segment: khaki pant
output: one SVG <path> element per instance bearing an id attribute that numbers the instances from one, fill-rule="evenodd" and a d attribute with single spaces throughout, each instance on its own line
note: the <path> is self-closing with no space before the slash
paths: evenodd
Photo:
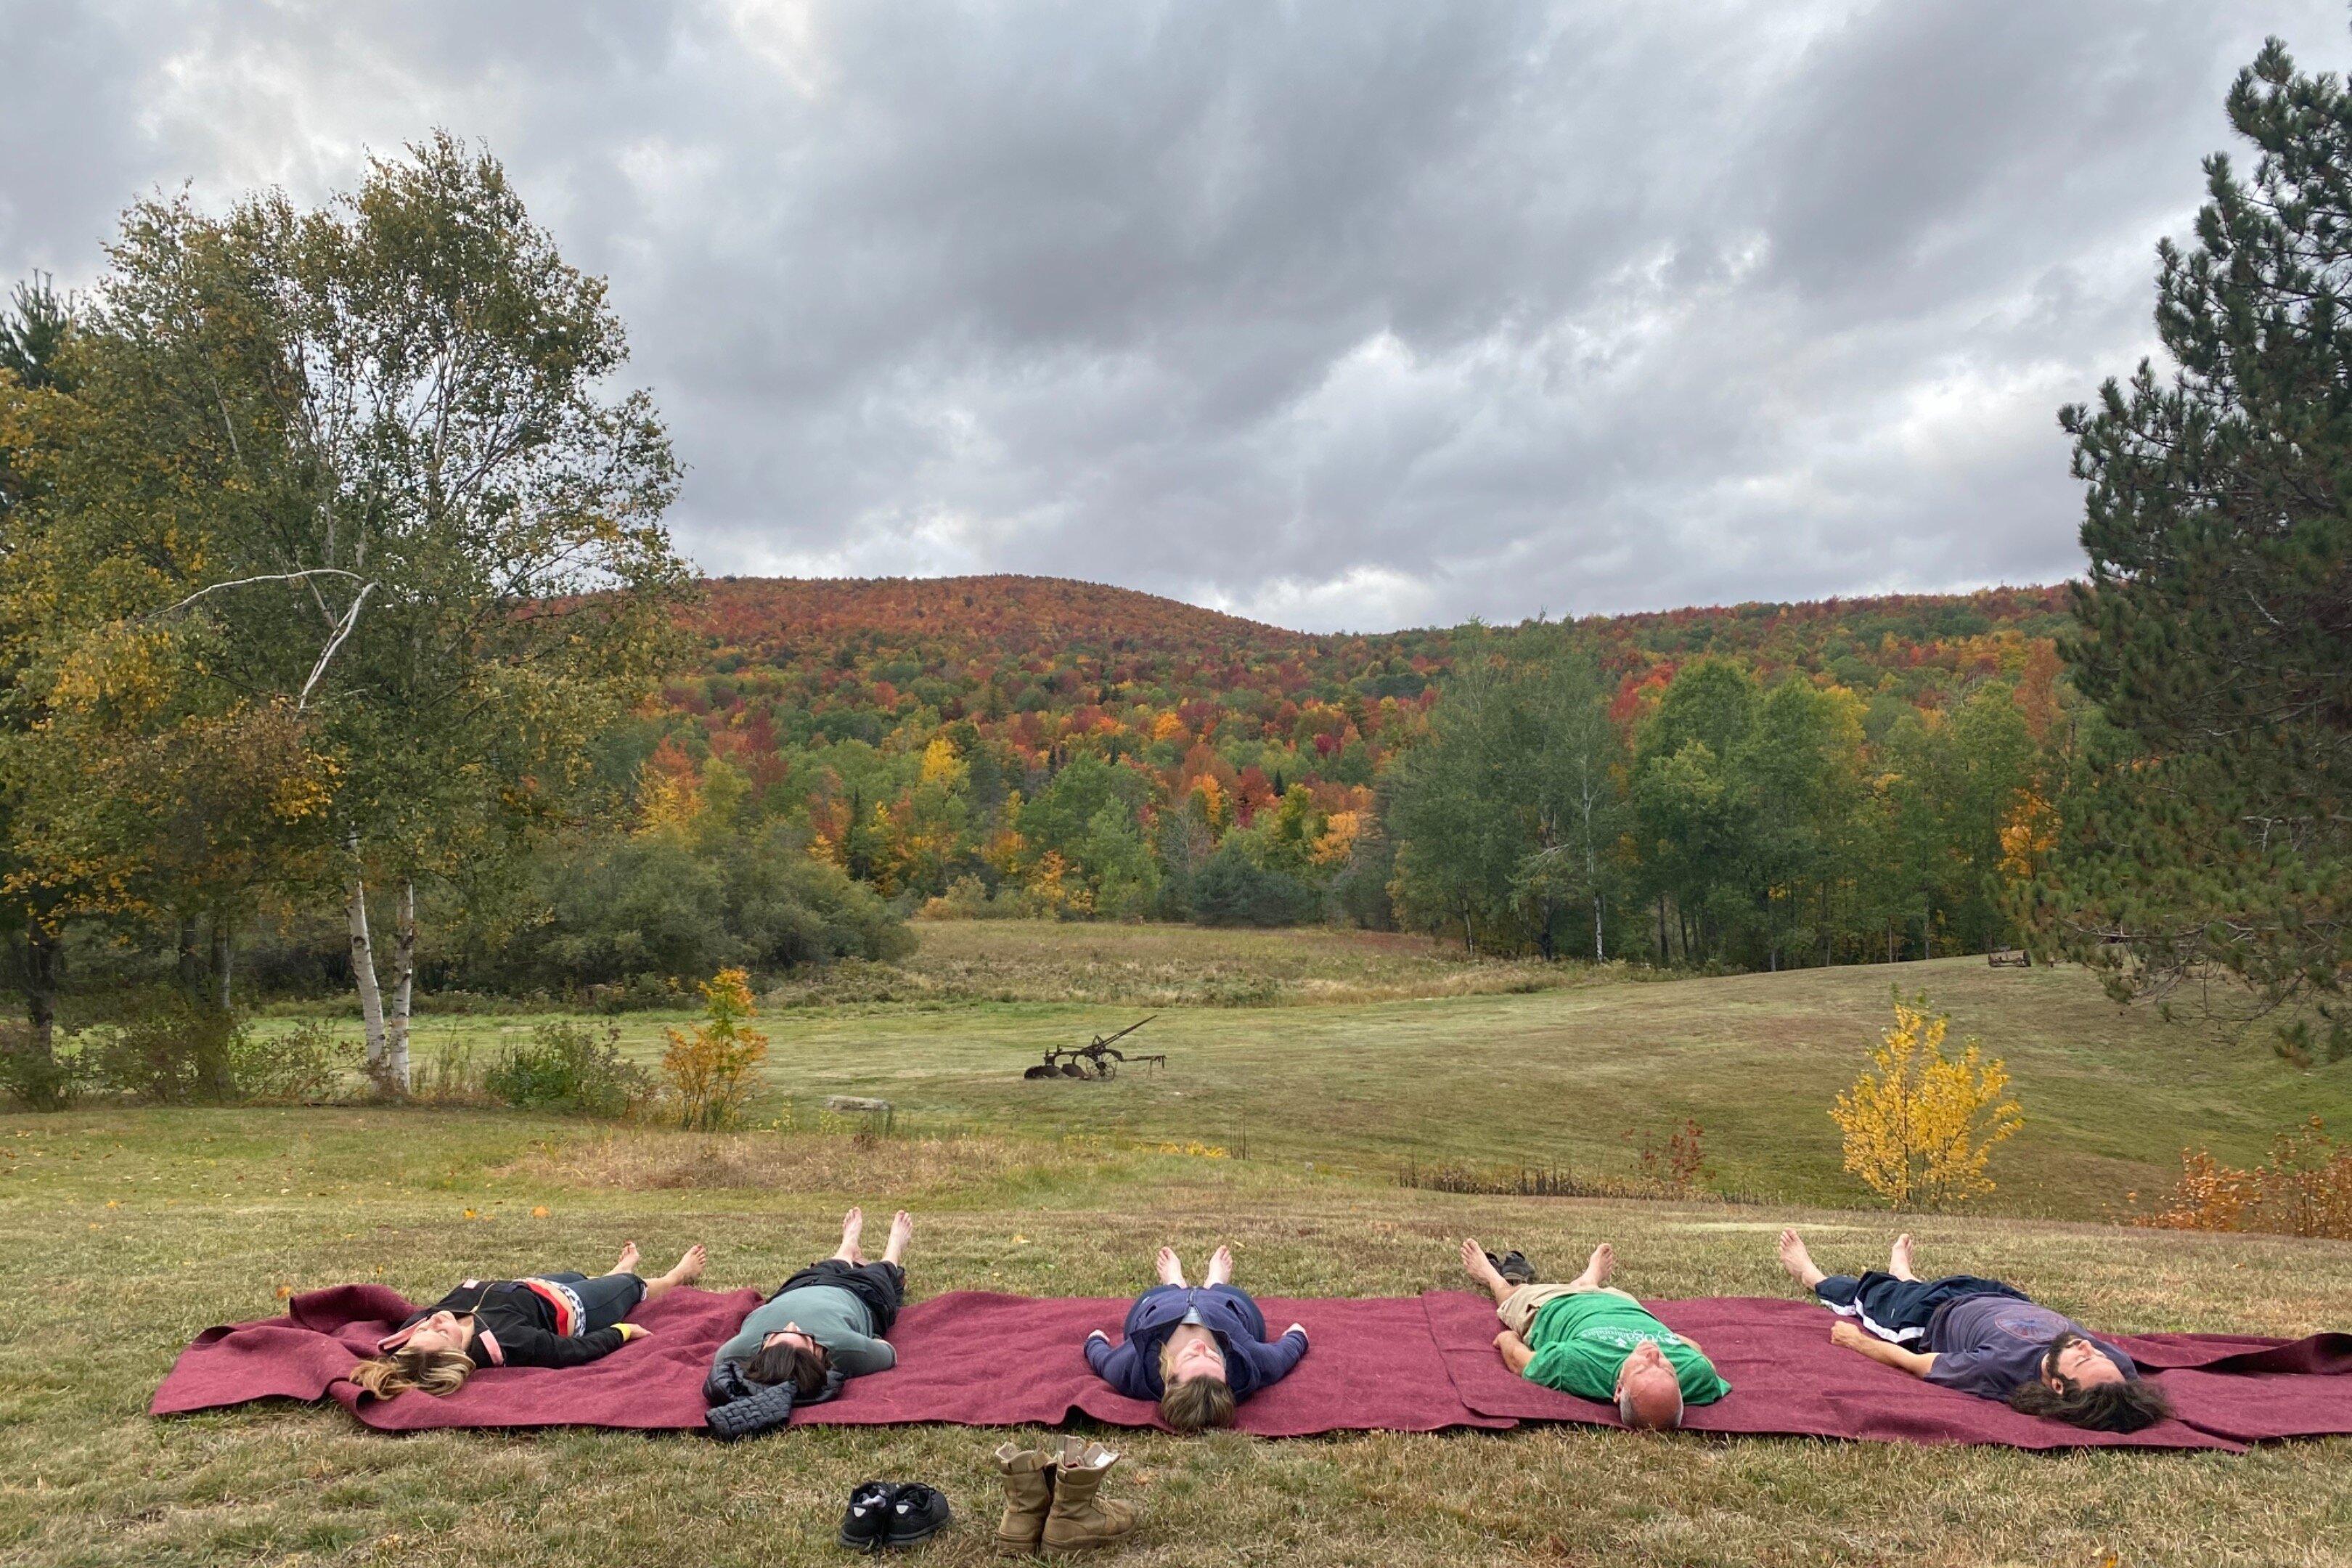
<path id="1" fill-rule="evenodd" d="M 1619 1297 L 1629 1301 L 1638 1300 L 1633 1295 L 1615 1287 L 1536 1283 L 1518 1287 L 1497 1307 L 1497 1314 L 1505 1327 L 1524 1340 L 1540 1308 L 1564 1296 L 1594 1291 Z"/>

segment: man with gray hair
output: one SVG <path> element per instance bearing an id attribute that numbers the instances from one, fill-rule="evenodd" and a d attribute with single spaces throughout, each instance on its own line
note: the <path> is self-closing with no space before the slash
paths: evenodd
<path id="1" fill-rule="evenodd" d="M 1544 1386 L 1615 1405 L 1623 1425 L 1635 1429 L 1664 1430 L 1680 1426 L 1686 1405 L 1712 1403 L 1730 1389 L 1695 1341 L 1672 1331 L 1629 1294 L 1605 1283 L 1613 1266 L 1613 1247 L 1604 1242 L 1595 1247 L 1582 1274 L 1566 1284 L 1511 1284 L 1474 1238 L 1461 1244 L 1463 1267 L 1493 1296 L 1504 1328 L 1494 1342 L 1507 1364 L 1517 1373 Z"/>

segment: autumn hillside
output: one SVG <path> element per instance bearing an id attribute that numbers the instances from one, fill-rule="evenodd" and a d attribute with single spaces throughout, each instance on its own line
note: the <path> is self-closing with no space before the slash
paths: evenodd
<path id="1" fill-rule="evenodd" d="M 879 739 L 909 719 L 1012 727 L 1033 746 L 1101 728 L 1106 716 L 1144 702 L 1179 713 L 1190 733 L 1235 739 L 1237 730 L 1309 751 L 1300 778 L 1358 739 L 1382 703 L 1420 706 L 1473 627 L 1326 636 L 1295 632 L 1134 590 L 1055 578 L 992 575 L 926 579 L 719 579 L 709 582 L 689 623 L 707 650 L 697 675 L 668 688 L 667 707 L 698 718 L 708 733 L 743 724 L 799 739 Z M 1643 691 L 1662 687 L 1680 663 L 1709 652 L 1736 658 L 1766 679 L 1790 668 L 1928 708 L 1985 676 L 2018 673 L 2026 645 L 2051 637 L 2065 616 L 2063 586 L 1679 609 L 1577 620 L 1567 628 L 1598 651 L 1628 713 Z"/>

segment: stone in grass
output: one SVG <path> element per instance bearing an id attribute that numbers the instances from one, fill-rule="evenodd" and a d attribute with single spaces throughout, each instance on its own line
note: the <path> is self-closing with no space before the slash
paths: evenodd
<path id="1" fill-rule="evenodd" d="M 891 1101 L 882 1099 L 835 1094 L 828 1096 L 824 1102 L 826 1110 L 847 1112 L 868 1112 L 888 1114 L 894 1110 Z"/>

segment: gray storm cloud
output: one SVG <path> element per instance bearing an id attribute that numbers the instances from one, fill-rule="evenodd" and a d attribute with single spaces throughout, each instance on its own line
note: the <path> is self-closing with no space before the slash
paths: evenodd
<path id="1" fill-rule="evenodd" d="M 575 262 L 605 274 L 691 474 L 672 520 L 680 545 L 709 572 L 867 575 L 1020 570 L 1109 580 L 1315 630 L 2057 579 L 2076 571 L 2078 498 L 2053 411 L 2151 352 L 2152 247 L 2194 211 L 2202 154 L 2229 145 L 2220 97 L 2268 33 L 2317 68 L 2350 54 L 2341 5 L 2262 0 L 1892 0 L 1892 4 L 1377 6 L 1359 3 L 970 5 L 737 0 L 732 4 L 51 5 L 0 0 L 0 274 L 89 283 L 118 209 L 141 192 L 188 184 L 207 203 L 268 183 L 315 201 L 436 124 L 488 143 Z"/>

